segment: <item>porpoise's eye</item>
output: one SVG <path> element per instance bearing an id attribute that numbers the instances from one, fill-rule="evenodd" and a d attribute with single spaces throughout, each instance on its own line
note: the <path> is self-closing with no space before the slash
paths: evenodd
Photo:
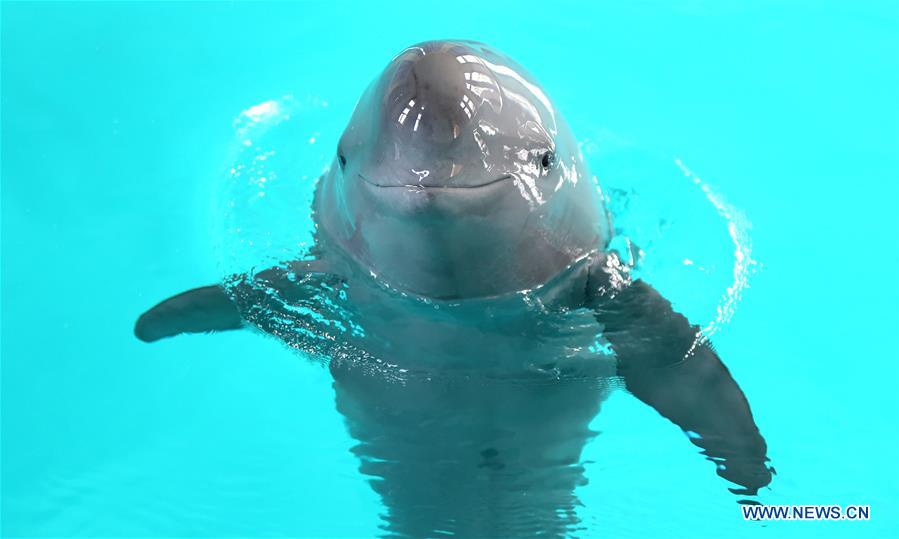
<path id="1" fill-rule="evenodd" d="M 553 150 L 548 150 L 542 155 L 541 162 L 542 167 L 544 171 L 550 170 L 554 164 L 555 160 L 555 156 Z"/>
<path id="2" fill-rule="evenodd" d="M 345 156 L 342 152 L 338 152 L 338 160 L 341 170 L 344 170 L 346 166 L 347 161 Z"/>

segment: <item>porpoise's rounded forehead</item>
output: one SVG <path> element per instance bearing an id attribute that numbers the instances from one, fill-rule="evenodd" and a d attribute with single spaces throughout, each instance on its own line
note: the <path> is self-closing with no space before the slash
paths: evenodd
<path id="1" fill-rule="evenodd" d="M 413 119 L 427 114 L 428 106 L 438 107 L 441 112 L 452 112 L 449 119 L 462 125 L 483 117 L 490 118 L 504 113 L 525 122 L 530 121 L 537 123 L 551 135 L 555 134 L 555 112 L 551 103 L 532 75 L 509 57 L 493 48 L 479 42 L 456 40 L 441 40 L 420 43 L 406 48 L 392 59 L 380 77 L 383 86 L 382 103 L 384 113 L 392 119 L 395 113 L 396 123 L 403 127 L 414 110 Z"/>
<path id="2" fill-rule="evenodd" d="M 557 132 L 564 128 L 551 102 L 533 77 L 509 57 L 487 45 L 470 41 L 443 40 L 426 42 L 408 47 L 394 57 L 363 95 L 341 140 L 342 160 L 356 158 L 360 175 L 379 184 L 472 186 L 534 167 L 546 153 L 554 151 Z"/>

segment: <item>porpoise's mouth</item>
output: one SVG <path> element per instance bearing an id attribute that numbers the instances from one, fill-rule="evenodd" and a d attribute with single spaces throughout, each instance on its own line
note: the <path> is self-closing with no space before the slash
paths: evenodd
<path id="1" fill-rule="evenodd" d="M 364 182 L 374 187 L 386 189 L 403 189 L 415 191 L 429 190 L 468 190 L 485 188 L 511 179 L 514 177 L 508 174 L 473 185 L 465 185 L 439 184 L 435 185 L 431 184 L 416 183 L 404 184 L 393 184 L 381 183 L 367 179 L 363 174 L 358 174 L 359 178 Z"/>

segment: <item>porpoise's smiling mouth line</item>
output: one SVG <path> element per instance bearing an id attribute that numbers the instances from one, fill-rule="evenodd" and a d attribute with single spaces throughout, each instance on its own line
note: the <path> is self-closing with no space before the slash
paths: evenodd
<path id="1" fill-rule="evenodd" d="M 374 187 L 383 188 L 401 188 L 411 190 L 467 190 L 484 188 L 507 180 L 511 180 L 514 176 L 507 174 L 477 185 L 433 185 L 411 184 L 382 184 L 371 181 L 362 174 L 357 175 L 364 182 Z"/>

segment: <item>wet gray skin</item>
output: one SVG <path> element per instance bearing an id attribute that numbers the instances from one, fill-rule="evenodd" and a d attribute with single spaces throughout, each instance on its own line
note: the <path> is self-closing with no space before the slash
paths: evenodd
<path id="1" fill-rule="evenodd" d="M 488 47 L 475 43 L 437 42 L 411 47 L 398 55 L 364 93 L 338 145 L 337 165 L 323 184 L 317 214 L 321 227 L 356 261 L 396 287 L 433 298 L 465 298 L 495 295 L 530 288 L 544 282 L 580 257 L 605 246 L 609 238 L 608 222 L 596 184 L 591 180 L 569 128 L 532 77 L 518 65 Z"/>
<path id="2" fill-rule="evenodd" d="M 410 47 L 394 58 L 363 94 L 338 145 L 333 165 L 318 184 L 313 210 L 317 228 L 316 259 L 291 262 L 258 273 L 238 276 L 228 285 L 197 288 L 164 301 L 141 316 L 134 331 L 140 340 L 153 341 L 176 334 L 218 331 L 253 326 L 305 351 L 329 356 L 338 406 L 358 444 L 354 450 L 385 505 L 384 528 L 387 534 L 426 536 L 448 531 L 467 536 L 565 535 L 578 526 L 574 488 L 586 482 L 579 463 L 584 445 L 593 435 L 588 427 L 608 391 L 620 385 L 682 429 L 738 494 L 753 495 L 772 480 L 763 441 L 744 395 L 699 330 L 644 281 L 631 279 L 614 254 L 606 251 L 612 229 L 598 187 L 586 167 L 566 122 L 533 77 L 506 56 L 483 44 L 464 41 L 433 41 Z M 349 316 L 357 330 L 340 332 L 320 320 Z M 605 344 L 614 355 L 597 352 Z"/>

